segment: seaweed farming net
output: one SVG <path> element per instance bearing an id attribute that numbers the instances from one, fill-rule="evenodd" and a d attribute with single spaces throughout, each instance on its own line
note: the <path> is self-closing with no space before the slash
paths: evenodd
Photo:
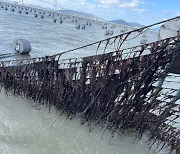
<path id="1" fill-rule="evenodd" d="M 56 55 L 30 59 L 20 60 L 0 61 L 0 84 L 6 91 L 35 101 L 37 106 L 42 105 L 48 106 L 50 111 L 53 106 L 58 110 L 65 111 L 70 119 L 76 116 L 80 116 L 84 122 L 89 124 L 94 123 L 111 130 L 113 132 L 120 131 L 124 133 L 131 131 L 137 132 L 137 137 L 141 138 L 144 133 L 148 133 L 148 142 L 151 146 L 157 142 L 161 149 L 167 146 L 178 153 L 180 148 L 180 131 L 175 127 L 176 121 L 179 117 L 180 107 L 177 103 L 179 99 L 179 90 L 171 88 L 164 92 L 162 86 L 163 80 L 171 70 L 171 65 L 179 53 L 179 37 L 168 38 L 151 43 L 127 49 L 121 49 L 123 43 L 129 39 L 129 36 L 135 33 L 142 33 L 155 24 L 143 28 L 129 32 L 74 49 L 66 51 Z M 86 47 L 96 46 L 95 55 L 81 58 L 62 59 L 63 55 L 82 49 L 85 51 Z M 170 20 L 179 19 L 179 17 Z"/>
<path id="2" fill-rule="evenodd" d="M 80 61 L 74 61 L 70 60 L 59 64 L 55 57 L 45 57 L 40 60 L 29 63 L 16 65 L 14 66 L 7 66 L 8 61 L 3 68 L 4 63 L 1 61 L 0 77 L 1 75 L 0 82 L 5 89 L 23 97 L 34 100 L 38 105 L 42 104 L 48 106 L 50 110 L 53 105 L 59 110 L 63 110 L 71 116 L 76 115 L 81 116 L 87 123 L 95 122 L 98 124 L 103 125 L 112 130 L 117 131 L 121 129 L 125 130 L 132 129 L 137 130 L 140 136 L 146 131 L 150 131 L 150 139 L 165 139 L 165 143 L 172 146 L 172 149 L 179 148 L 179 130 L 176 135 L 174 129 L 171 125 L 166 125 L 165 122 L 169 116 L 174 115 L 177 119 L 179 116 L 179 109 L 174 111 L 174 108 L 178 106 L 174 103 L 172 103 L 161 105 L 166 101 L 162 101 L 169 95 L 162 96 L 161 101 L 156 99 L 162 90 L 156 92 L 156 87 L 154 85 L 161 76 L 163 76 L 164 70 L 167 64 L 172 61 L 176 54 L 175 50 L 173 46 L 177 43 L 177 38 L 172 38 L 158 42 L 151 50 L 147 50 L 151 53 L 147 55 L 142 55 L 148 45 L 143 46 L 141 50 L 134 52 L 133 56 L 129 53 L 127 59 L 122 59 L 122 51 L 118 51 L 97 56 L 85 57 Z M 161 113 L 157 116 L 151 111 L 158 109 Z"/>

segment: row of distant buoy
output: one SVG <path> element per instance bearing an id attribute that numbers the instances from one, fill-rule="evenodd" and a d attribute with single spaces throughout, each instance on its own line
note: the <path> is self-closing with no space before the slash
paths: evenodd
<path id="1" fill-rule="evenodd" d="M 85 24 L 80 25 L 79 23 L 77 26 L 76 24 L 76 29 L 81 29 L 85 30 L 86 26 Z"/>
<path id="2" fill-rule="evenodd" d="M 113 35 L 114 31 L 113 33 L 113 30 L 106 30 L 105 35 Z"/>
<path id="3" fill-rule="evenodd" d="M 44 18 L 48 17 L 52 18 L 52 22 L 61 24 L 65 22 L 73 23 L 74 24 L 76 29 L 86 29 L 87 27 L 92 25 L 92 23 L 96 23 L 97 25 L 101 26 L 102 29 L 105 29 L 105 35 L 113 35 L 114 31 L 112 30 L 117 27 L 122 28 L 120 32 L 124 34 L 127 30 L 128 31 L 126 26 L 122 25 L 118 25 L 107 23 L 103 21 L 95 21 L 97 20 L 83 18 L 72 15 L 65 14 L 60 12 L 47 11 L 47 10 L 40 9 L 29 7 L 22 5 L 0 2 L 0 5 L 2 9 L 9 10 L 13 12 L 17 12 L 20 14 L 24 14 L 31 15 L 36 18 L 44 19 Z"/>
<path id="4" fill-rule="evenodd" d="M 115 32 L 111 29 L 113 29 L 117 26 L 113 25 L 111 25 L 111 26 L 106 23 L 107 24 L 103 24 L 101 28 L 106 30 L 105 33 L 105 35 L 113 35 L 114 33 Z M 109 30 L 110 29 L 112 30 Z"/>
<path id="5" fill-rule="evenodd" d="M 102 24 L 101 27 L 103 29 L 105 29 L 105 35 L 113 35 L 114 34 L 114 30 L 117 26 L 118 25 L 114 25 L 106 23 L 104 24 Z M 120 26 L 122 25 L 118 26 L 120 28 L 121 27 L 120 33 L 124 33 L 128 31 L 127 27 L 125 26 Z"/>
<path id="6" fill-rule="evenodd" d="M 58 12 L 49 11 L 41 9 L 34 8 L 25 6 L 23 5 L 13 4 L 5 2 L 0 2 L 0 6 L 6 10 L 11 10 L 12 12 L 16 12 L 15 10 L 18 9 L 18 11 L 16 11 L 21 14 L 24 13 L 28 15 L 29 14 L 33 14 L 34 17 L 44 19 L 46 17 L 51 17 L 53 22 L 56 23 L 63 23 L 64 21 L 68 21 L 74 23 L 76 25 L 83 20 L 87 20 L 87 23 L 83 23 L 87 26 L 84 27 L 91 26 L 92 23 L 96 23 L 98 25 L 102 26 L 102 29 L 108 29 L 109 26 L 112 30 L 113 29 L 117 27 L 122 28 L 127 28 L 127 26 L 121 25 L 116 26 L 118 25 L 108 23 L 103 21 L 99 21 L 91 19 L 87 19 L 82 17 L 78 17 L 73 15 L 69 15 L 64 13 Z M 79 26 L 76 26 L 76 28 L 77 30 Z"/>
<path id="7" fill-rule="evenodd" d="M 80 18 L 82 17 L 77 17 L 73 15 L 71 15 L 60 13 L 38 9 L 33 8 L 19 5 L 17 4 L 13 4 L 2 2 L 0 2 L 0 5 L 2 9 L 9 10 L 13 12 L 17 12 L 17 13 L 21 14 L 23 13 L 28 15 L 29 14 L 33 14 L 33 17 L 38 18 L 44 19 L 46 17 L 52 17 L 52 21 L 55 23 L 61 23 L 61 24 L 66 20 L 70 21 L 68 22 L 76 23 L 75 26 L 76 24 L 76 29 L 86 29 L 87 26 L 91 26 L 92 22 L 96 22 L 94 21 L 90 22 L 90 19 L 86 19 L 88 20 L 84 22 L 85 23 L 79 26 L 81 27 L 77 26 L 77 24 L 86 18 L 82 19 Z"/>
<path id="8" fill-rule="evenodd" d="M 102 29 L 107 29 L 107 26 L 104 26 L 103 24 Z"/>
<path id="9" fill-rule="evenodd" d="M 113 29 L 118 26 L 114 25 L 100 21 L 93 20 L 79 17 L 72 15 L 65 14 L 60 12 L 59 13 L 50 11 L 47 11 L 42 9 L 38 9 L 30 7 L 25 6 L 23 5 L 13 4 L 1 2 L 0 4 L 2 8 L 5 8 L 7 10 L 11 10 L 13 12 L 17 12 L 21 14 L 25 13 L 26 14 L 28 15 L 29 14 L 33 15 L 33 17 L 43 19 L 47 17 L 51 17 L 53 22 L 56 23 L 61 23 L 61 24 L 65 22 L 66 21 L 71 22 L 75 24 L 75 28 L 78 29 L 85 29 L 88 27 L 86 26 L 91 26 L 94 22 L 98 25 L 102 26 L 102 29 L 106 29 L 108 31 L 105 32 L 106 35 L 112 35 L 113 33 L 113 31 L 111 31 L 109 32 L 107 29 L 111 28 L 112 29 Z M 82 22 L 83 20 L 83 24 Z M 85 20 L 87 21 L 84 21 Z"/>

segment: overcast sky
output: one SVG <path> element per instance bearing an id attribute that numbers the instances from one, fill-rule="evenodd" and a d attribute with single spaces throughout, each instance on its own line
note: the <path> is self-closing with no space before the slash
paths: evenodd
<path id="1" fill-rule="evenodd" d="M 147 25 L 161 20 L 166 19 L 180 15 L 180 0 L 57 0 L 58 4 L 58 6 L 67 9 L 71 9 L 88 13 L 91 13 L 97 16 L 107 20 L 123 19 L 129 22 L 137 22 L 141 24 Z M 39 0 L 24 0 L 24 3 L 35 4 L 40 5 L 46 7 L 51 7 L 52 9 L 52 6 L 46 3 Z M 53 0 L 42 0 L 47 2 L 52 3 L 55 1 Z M 10 1 L 14 1 L 16 0 L 12 0 Z"/>

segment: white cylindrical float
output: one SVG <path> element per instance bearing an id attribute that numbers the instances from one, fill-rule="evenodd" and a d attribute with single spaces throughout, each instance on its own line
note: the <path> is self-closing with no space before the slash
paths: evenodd
<path id="1" fill-rule="evenodd" d="M 19 40 L 15 40 L 13 44 L 13 49 L 15 53 L 26 54 L 30 52 L 31 50 L 31 46 L 29 41 L 24 39 L 17 39 Z"/>

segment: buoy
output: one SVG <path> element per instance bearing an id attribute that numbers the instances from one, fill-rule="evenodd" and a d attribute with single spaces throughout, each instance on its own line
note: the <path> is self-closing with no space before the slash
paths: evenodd
<path id="1" fill-rule="evenodd" d="M 82 25 L 82 29 L 85 30 L 85 25 Z"/>
<path id="2" fill-rule="evenodd" d="M 57 20 L 54 18 L 53 21 L 54 22 L 56 23 Z"/>
<path id="3" fill-rule="evenodd" d="M 114 32 L 113 31 L 109 31 L 109 35 L 113 35 Z"/>
<path id="4" fill-rule="evenodd" d="M 13 44 L 13 49 L 15 53 L 26 54 L 30 52 L 31 50 L 31 46 L 29 41 L 24 39 L 17 39 L 19 40 L 15 40 Z"/>
<path id="5" fill-rule="evenodd" d="M 109 35 L 110 33 L 110 31 L 108 30 L 106 30 L 105 35 Z"/>
<path id="6" fill-rule="evenodd" d="M 63 20 L 61 19 L 60 18 L 59 23 L 63 23 Z"/>
<path id="7" fill-rule="evenodd" d="M 37 14 L 33 14 L 35 15 L 33 16 L 37 18 L 39 16 Z"/>
<path id="8" fill-rule="evenodd" d="M 80 29 L 80 24 L 78 24 L 77 26 L 76 24 L 76 29 Z"/>

